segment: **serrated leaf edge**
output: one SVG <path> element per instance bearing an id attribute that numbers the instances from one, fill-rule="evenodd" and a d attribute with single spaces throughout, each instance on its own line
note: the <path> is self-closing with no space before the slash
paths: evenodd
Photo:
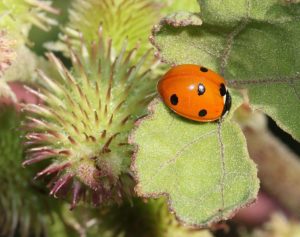
<path id="1" fill-rule="evenodd" d="M 189 223 L 184 220 L 179 216 L 178 216 L 174 207 L 173 207 L 171 195 L 167 192 L 160 192 L 144 193 L 141 186 L 139 181 L 139 177 L 136 166 L 136 160 L 139 149 L 139 146 L 135 142 L 135 134 L 141 124 L 145 121 L 151 120 L 155 113 L 155 109 L 157 105 L 161 100 L 157 96 L 148 106 L 148 110 L 149 114 L 142 117 L 135 121 L 135 127 L 129 135 L 128 138 L 128 143 L 133 145 L 133 153 L 131 159 L 131 164 L 130 169 L 132 172 L 133 177 L 136 182 L 136 186 L 135 186 L 134 190 L 139 197 L 146 198 L 152 198 L 157 199 L 163 197 L 166 199 L 169 211 L 173 214 L 178 222 L 185 226 L 197 229 L 200 228 L 209 228 L 215 225 L 217 222 L 227 220 L 232 218 L 240 209 L 248 207 L 256 202 L 257 198 L 252 198 L 247 201 L 244 205 L 240 205 L 228 212 L 222 215 L 217 217 L 213 216 L 210 220 L 205 223 L 207 224 L 201 224 Z M 254 191 L 253 196 L 257 196 L 258 191 L 259 187 L 259 181 Z M 246 145 L 247 144 L 245 137 L 241 137 Z M 249 154 L 247 148 L 243 147 L 246 153 Z M 255 166 L 257 165 L 251 160 Z"/>
<path id="2" fill-rule="evenodd" d="M 161 62 L 169 64 L 171 63 L 169 62 L 162 57 L 160 53 L 161 51 L 161 49 L 156 43 L 155 37 L 156 35 L 161 29 L 164 25 L 170 25 L 176 28 L 188 26 L 199 26 L 203 24 L 199 14 L 199 18 L 201 20 L 201 24 L 195 24 L 189 19 L 183 19 L 179 21 L 174 18 L 177 15 L 173 15 L 172 19 L 168 16 L 162 18 L 159 23 L 153 26 L 151 31 L 151 35 L 149 36 L 149 40 L 152 45 L 157 49 L 154 54 L 156 58 L 158 58 Z M 199 13 L 190 13 L 194 15 L 198 15 Z"/>

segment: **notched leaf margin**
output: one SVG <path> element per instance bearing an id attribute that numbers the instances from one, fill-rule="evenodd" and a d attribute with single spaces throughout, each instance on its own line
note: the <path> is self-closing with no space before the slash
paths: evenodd
<path id="1" fill-rule="evenodd" d="M 129 135 L 128 140 L 129 144 L 133 145 L 133 154 L 132 154 L 130 170 L 132 171 L 132 175 L 136 183 L 134 190 L 137 195 L 142 198 L 147 198 L 145 199 L 152 198 L 157 199 L 163 197 L 166 199 L 169 211 L 171 213 L 175 216 L 176 220 L 184 226 L 188 226 L 188 227 L 196 229 L 203 228 L 213 228 L 218 226 L 218 222 L 226 221 L 232 218 L 237 214 L 240 209 L 249 207 L 257 201 L 257 198 L 249 199 L 244 205 L 239 205 L 224 216 L 223 212 L 221 216 L 213 217 L 205 224 L 201 224 L 189 223 L 182 219 L 176 212 L 175 208 L 173 207 L 171 195 L 167 192 L 159 192 L 143 193 L 141 185 L 139 181 L 140 180 L 136 166 L 136 161 L 137 155 L 139 151 L 139 145 L 135 141 L 135 134 L 138 129 L 143 122 L 151 120 L 155 114 L 155 109 L 158 104 L 162 101 L 157 97 L 149 104 L 147 109 L 149 113 L 136 120 L 135 127 Z M 232 120 L 232 115 L 228 118 Z M 215 125 L 218 126 L 218 123 Z"/>
<path id="2" fill-rule="evenodd" d="M 159 23 L 153 26 L 149 40 L 152 45 L 157 49 L 154 54 L 156 58 L 158 58 L 161 62 L 166 63 L 170 63 L 161 56 L 160 52 L 162 51 L 161 49 L 156 42 L 155 37 L 158 32 L 166 25 L 172 26 L 176 28 L 188 26 L 199 26 L 203 23 L 200 17 L 200 13 L 188 13 L 187 11 L 189 17 L 185 18 L 186 19 L 180 18 L 176 18 L 179 16 L 180 12 L 178 12 L 171 15 L 165 17 L 161 19 Z M 199 18 L 196 21 L 195 18 Z M 175 63 L 171 64 L 174 65 L 174 64 Z"/>
<path id="3" fill-rule="evenodd" d="M 200 13 L 190 13 L 190 16 L 198 17 L 199 21 L 193 21 L 189 18 L 183 19 L 177 19 L 177 12 L 175 14 L 162 18 L 158 25 L 153 26 L 151 35 L 149 39 L 151 43 L 156 49 L 154 54 L 156 58 L 162 62 L 173 66 L 178 65 L 174 62 L 168 60 L 163 56 L 161 47 L 157 44 L 156 37 L 163 27 L 170 26 L 176 28 L 191 26 L 201 26 L 203 22 L 200 17 Z M 292 86 L 294 82 L 300 80 L 300 73 L 296 71 L 296 74 L 286 78 L 269 78 L 257 80 L 235 80 L 228 78 L 227 83 L 229 88 L 238 90 L 241 89 L 247 89 L 247 86 L 258 84 L 287 83 Z M 225 69 L 226 65 L 227 67 L 227 62 L 232 45 L 233 38 L 249 23 L 250 7 L 248 1 L 247 11 L 247 15 L 235 29 L 228 36 L 226 46 L 224 49 L 220 64 L 220 74 L 224 77 Z M 299 137 L 287 126 L 282 122 L 273 114 L 264 109 L 259 108 L 250 100 L 251 107 L 254 109 L 258 109 L 262 111 L 266 114 L 275 119 L 277 124 L 285 131 L 289 133 L 295 140 L 299 141 Z M 282 0 L 287 4 L 294 4 L 299 2 L 299 0 Z M 299 96 L 296 92 L 296 97 L 299 98 Z"/>

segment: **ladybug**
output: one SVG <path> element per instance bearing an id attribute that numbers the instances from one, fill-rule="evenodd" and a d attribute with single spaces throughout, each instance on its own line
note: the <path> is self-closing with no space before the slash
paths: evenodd
<path id="1" fill-rule="evenodd" d="M 205 122 L 218 120 L 224 116 L 230 110 L 231 104 L 231 97 L 226 87 L 226 83 L 225 79 L 213 71 L 202 66 L 190 64 L 183 65 L 179 65 L 172 68 L 166 73 L 158 83 L 157 88 L 160 95 L 164 103 L 172 110 L 176 113 L 186 118 L 196 121 Z"/>

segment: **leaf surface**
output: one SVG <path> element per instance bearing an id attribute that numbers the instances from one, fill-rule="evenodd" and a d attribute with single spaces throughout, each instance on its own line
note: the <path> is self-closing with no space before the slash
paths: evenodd
<path id="1" fill-rule="evenodd" d="M 168 196 L 170 205 L 180 220 L 191 225 L 206 226 L 213 222 L 228 218 L 234 214 L 236 210 L 254 200 L 258 190 L 258 182 L 254 163 L 249 159 L 244 138 L 237 124 L 227 120 L 220 125 L 216 123 L 201 123 L 191 122 L 176 115 L 167 108 L 160 101 L 156 100 L 150 105 L 151 115 L 140 120 L 137 128 L 131 137 L 131 143 L 137 144 L 132 168 L 135 173 L 138 182 L 137 189 L 138 194 L 145 197 L 156 197 L 162 195 Z"/>
<path id="2" fill-rule="evenodd" d="M 300 125 L 299 121 L 300 101 L 300 46 L 299 42 L 300 34 L 300 1 L 270 0 L 266 1 L 246 0 L 200 0 L 201 10 L 200 17 L 203 23 L 201 25 L 181 24 L 172 16 L 162 19 L 160 25 L 153 30 L 152 43 L 157 47 L 159 56 L 166 62 L 172 64 L 178 64 L 191 63 L 203 65 L 216 71 L 223 75 L 231 87 L 248 89 L 250 102 L 255 109 L 261 109 L 273 118 L 279 125 L 300 142 Z M 183 23 L 187 19 L 181 19 Z"/>

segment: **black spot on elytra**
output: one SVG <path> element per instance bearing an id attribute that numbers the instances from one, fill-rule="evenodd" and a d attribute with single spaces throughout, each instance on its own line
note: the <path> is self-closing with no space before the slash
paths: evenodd
<path id="1" fill-rule="evenodd" d="M 198 85 L 198 95 L 203 95 L 204 94 L 206 90 L 205 86 L 201 83 Z"/>
<path id="2" fill-rule="evenodd" d="M 174 94 L 170 97 L 170 101 L 172 105 L 177 105 L 178 103 L 178 98 L 176 94 Z"/>
<path id="3" fill-rule="evenodd" d="M 221 96 L 225 96 L 226 94 L 226 88 L 224 84 L 222 83 L 221 82 L 220 89 L 220 94 Z"/>
<path id="4" fill-rule="evenodd" d="M 199 116 L 202 117 L 206 116 L 207 114 L 207 110 L 203 109 L 199 111 Z"/>
<path id="5" fill-rule="evenodd" d="M 200 67 L 200 71 L 204 72 L 208 72 L 208 69 L 204 67 Z"/>

